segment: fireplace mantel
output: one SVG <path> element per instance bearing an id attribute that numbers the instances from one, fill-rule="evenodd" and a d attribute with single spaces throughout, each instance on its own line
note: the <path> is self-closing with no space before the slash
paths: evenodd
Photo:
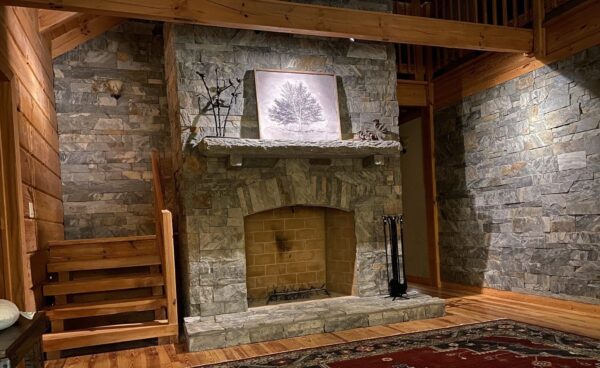
<path id="1" fill-rule="evenodd" d="M 237 161 L 233 158 L 252 157 L 281 158 L 358 158 L 381 157 L 399 156 L 402 150 L 402 145 L 397 141 L 360 141 L 352 140 L 316 141 L 269 140 L 233 138 L 204 137 L 197 147 L 199 153 L 206 157 L 230 157 L 231 161 Z"/>

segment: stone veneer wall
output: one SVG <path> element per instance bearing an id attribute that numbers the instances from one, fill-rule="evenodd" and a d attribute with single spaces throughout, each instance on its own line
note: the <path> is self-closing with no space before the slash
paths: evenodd
<path id="1" fill-rule="evenodd" d="M 440 216 L 440 247 L 443 279 L 452 282 L 594 301 L 600 299 L 600 263 L 599 258 L 600 232 L 600 48 L 598 46 L 464 99 L 457 105 L 436 114 L 436 163 Z"/>
<path id="2" fill-rule="evenodd" d="M 324 164 L 305 159 L 251 160 L 240 170 L 232 170 L 225 159 L 200 159 L 191 151 L 175 149 L 174 161 L 179 199 L 182 289 L 186 316 L 207 316 L 247 310 L 243 223 L 243 216 L 264 210 L 293 205 L 325 206 L 353 212 L 360 226 L 355 229 L 357 244 L 357 296 L 383 294 L 387 288 L 383 275 L 379 218 L 385 213 L 397 213 L 401 210 L 399 164 L 387 158 L 385 168 L 362 168 L 362 160 L 343 159 Z M 337 76 L 340 118 L 343 138 L 347 139 L 375 118 L 386 124 L 390 130 L 397 132 L 396 68 L 394 48 L 392 44 L 369 42 L 352 42 L 346 40 L 179 24 L 166 27 L 166 52 L 169 105 L 178 107 L 171 110 L 171 132 L 181 136 L 182 145 L 198 143 L 189 136 L 191 127 L 203 128 L 203 134 L 212 135 L 212 116 L 201 114 L 197 96 L 205 91 L 197 72 L 206 73 L 210 86 L 215 86 L 214 77 L 217 66 L 223 79 L 238 78 L 242 79 L 241 96 L 231 110 L 228 137 L 258 138 L 258 120 L 253 69 L 280 69 L 331 73 Z M 392 1 L 366 0 L 341 1 L 337 0 L 306 1 L 302 2 L 386 12 L 392 12 Z"/>
<path id="3" fill-rule="evenodd" d="M 203 83 L 197 73 L 205 73 L 210 87 L 215 85 L 214 78 L 217 67 L 223 79 L 238 78 L 242 79 L 241 96 L 232 109 L 226 135 L 230 137 L 259 138 L 254 76 L 254 69 L 277 69 L 331 73 L 337 76 L 339 107 L 343 138 L 348 139 L 366 123 L 370 124 L 377 118 L 392 130 L 397 132 L 396 121 L 398 114 L 398 106 L 396 98 L 396 72 L 394 48 L 392 44 L 361 42 L 351 42 L 346 39 L 330 39 L 285 34 L 189 25 L 176 25 L 171 28 L 178 74 L 177 97 L 184 139 L 189 135 L 189 126 L 201 127 L 206 135 L 214 135 L 212 111 L 201 115 L 197 96 L 204 93 Z M 207 100 L 203 98 L 200 103 L 203 107 Z"/>
<path id="4" fill-rule="evenodd" d="M 163 67 L 163 42 L 161 24 L 148 22 L 129 21 L 53 60 L 54 62 L 56 106 L 58 117 L 66 238 L 82 238 L 154 234 L 152 199 L 150 153 L 152 148 L 158 148 L 165 159 L 161 164 L 162 171 L 168 178 L 171 166 L 167 118 L 166 94 Z M 118 100 L 110 96 L 105 84 L 108 79 L 118 79 L 124 82 L 123 94 Z"/>

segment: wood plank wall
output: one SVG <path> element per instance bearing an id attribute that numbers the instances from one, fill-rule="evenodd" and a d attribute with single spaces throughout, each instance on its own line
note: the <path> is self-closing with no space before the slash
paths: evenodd
<path id="1" fill-rule="evenodd" d="M 17 215 L 24 218 L 23 229 L 24 239 L 22 243 L 23 274 L 18 280 L 22 280 L 24 292 L 22 309 L 35 310 L 42 300 L 39 284 L 45 277 L 45 270 L 42 251 L 48 240 L 58 240 L 63 238 L 63 212 L 60 171 L 57 124 L 54 102 L 52 60 L 48 43 L 38 33 L 37 10 L 14 7 L 0 7 L 0 67 L 4 70 L 9 70 L 13 76 L 12 85 L 17 107 L 13 114 L 13 123 L 18 128 L 19 145 L 17 161 L 20 166 L 20 177 L 12 178 L 16 183 L 20 183 L 22 192 L 23 212 Z M 30 202 L 33 208 L 31 213 Z"/>
<path id="2" fill-rule="evenodd" d="M 566 58 L 590 47 L 600 44 L 600 24 L 597 20 L 600 15 L 600 1 L 594 0 L 587 0 L 575 7 L 547 21 L 544 25 L 546 32 L 546 55 L 540 58 L 516 53 L 486 53 L 465 63 L 434 79 L 435 98 L 434 102 L 436 110 L 442 109 L 456 103 L 464 97 L 471 95 L 507 81 L 559 60 Z"/>

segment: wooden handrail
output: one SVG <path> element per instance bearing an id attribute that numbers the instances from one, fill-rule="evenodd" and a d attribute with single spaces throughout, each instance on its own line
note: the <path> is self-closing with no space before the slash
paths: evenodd
<path id="1" fill-rule="evenodd" d="M 163 273 L 165 280 L 165 284 L 167 304 L 167 318 L 170 324 L 178 324 L 177 307 L 176 280 L 175 277 L 175 265 L 174 246 L 173 235 L 172 216 L 170 211 L 166 210 L 161 210 L 163 228 L 162 231 L 162 238 L 163 250 L 165 261 L 163 265 Z"/>
<path id="2" fill-rule="evenodd" d="M 171 212 L 165 209 L 164 194 L 161 181 L 161 177 L 159 163 L 159 154 L 157 150 L 152 150 L 152 166 L 154 193 L 154 205 L 156 232 L 156 243 L 160 254 L 164 281 L 164 286 L 167 303 L 166 309 L 168 322 L 171 325 L 178 325 L 177 301 L 175 267 L 174 245 L 172 216 Z M 177 342 L 177 334 L 173 340 Z"/>
<path id="3" fill-rule="evenodd" d="M 159 162 L 159 152 L 155 149 L 153 149 L 151 154 L 152 168 L 152 176 L 154 200 L 154 212 L 155 222 L 156 240 L 160 255 L 162 264 L 165 265 L 165 258 L 162 232 L 164 224 L 162 223 L 163 219 L 162 210 L 165 209 L 164 199 Z"/>

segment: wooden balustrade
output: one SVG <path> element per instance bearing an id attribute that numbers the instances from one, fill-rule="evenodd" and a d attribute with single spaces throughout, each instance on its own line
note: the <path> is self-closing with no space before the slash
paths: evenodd
<path id="1" fill-rule="evenodd" d="M 407 0 L 395 2 L 394 13 L 405 15 L 412 15 L 467 22 L 513 27 L 532 28 L 534 13 L 533 4 L 535 0 Z M 423 63 L 418 56 L 424 53 L 416 51 L 421 47 L 413 45 L 401 44 L 397 46 L 397 59 L 399 79 L 409 79 L 422 80 Z M 435 73 L 437 74 L 461 62 L 482 55 L 481 51 L 451 49 L 434 47 L 432 51 L 432 65 Z M 540 0 L 542 4 L 541 11 L 545 14 L 549 14 L 558 9 L 576 3 L 578 0 Z"/>

